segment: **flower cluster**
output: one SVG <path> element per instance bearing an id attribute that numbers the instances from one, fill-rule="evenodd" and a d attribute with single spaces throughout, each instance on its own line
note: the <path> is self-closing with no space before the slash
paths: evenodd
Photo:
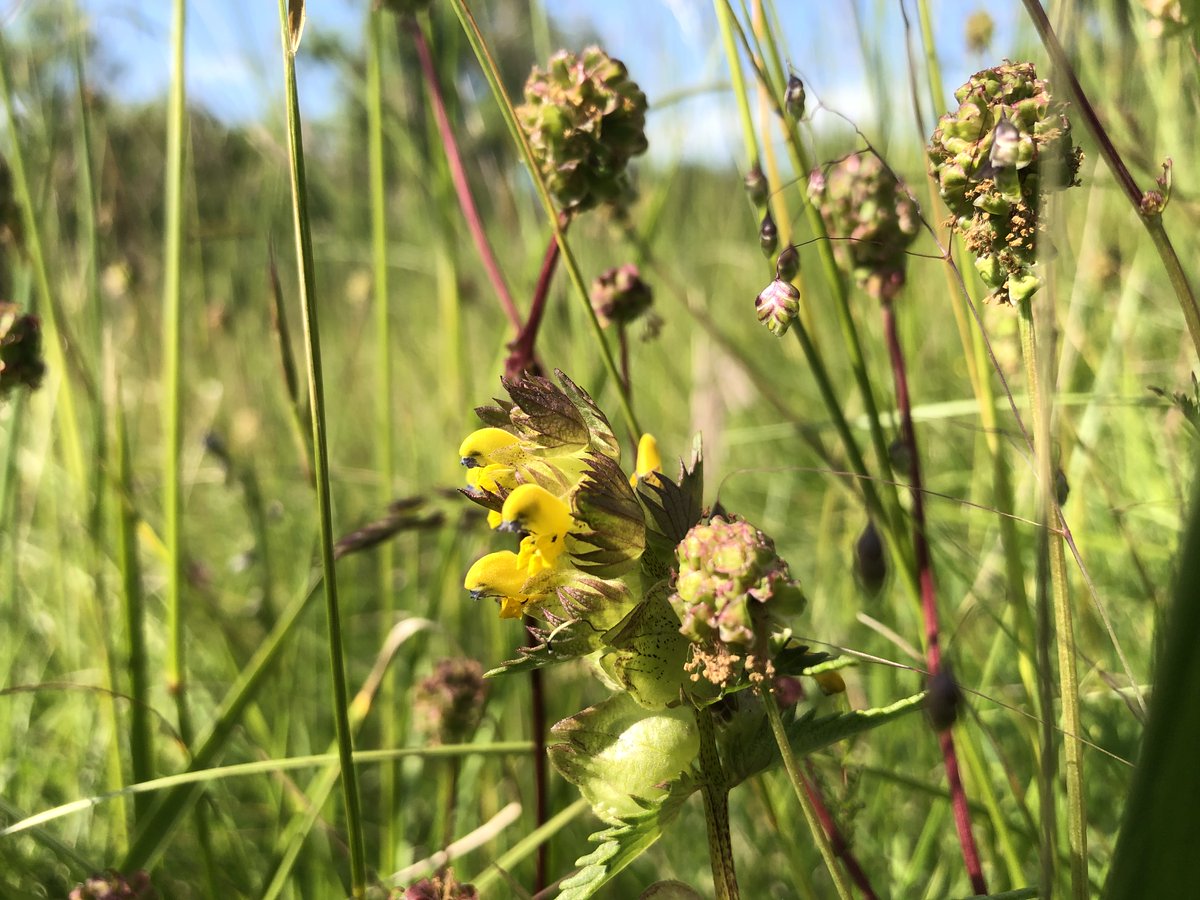
<path id="1" fill-rule="evenodd" d="M 468 739 L 479 725 L 487 695 L 487 686 L 483 678 L 483 668 L 476 660 L 448 658 L 439 661 L 432 674 L 418 683 L 414 691 L 413 706 L 419 721 L 429 733 L 434 743 L 443 744 L 459 743 Z"/>
<path id="2" fill-rule="evenodd" d="M 875 153 L 855 153 L 810 176 L 809 195 L 824 217 L 840 248 L 848 255 L 855 278 L 871 296 L 886 301 L 893 299 L 904 284 L 907 259 L 906 250 L 916 237 L 919 229 L 919 212 L 906 187 Z"/>
<path id="3" fill-rule="evenodd" d="M 632 263 L 608 269 L 595 279 L 591 287 L 590 298 L 592 306 L 602 326 L 613 324 L 626 325 L 634 321 L 650 309 L 653 301 L 653 291 L 641 278 L 638 267 Z"/>
<path id="4" fill-rule="evenodd" d="M 768 654 L 768 636 L 780 613 L 793 615 L 802 611 L 806 602 L 798 583 L 791 579 L 787 563 L 778 556 L 771 538 L 741 519 L 716 516 L 693 527 L 677 547 L 678 573 L 670 603 L 681 620 L 681 632 L 694 643 L 689 665 L 694 682 L 702 679 L 719 686 L 728 686 L 744 673 L 755 683 L 774 673 Z"/>
<path id="5" fill-rule="evenodd" d="M 999 301 L 1014 304 L 1029 297 L 1042 283 L 1034 270 L 1038 240 L 1043 227 L 1039 222 L 1039 192 L 1075 185 L 1082 154 L 1072 143 L 1071 128 L 1062 103 L 1054 99 L 1046 82 L 1038 79 L 1033 64 L 1008 62 L 977 73 L 954 93 L 960 108 L 941 117 L 927 150 L 931 172 L 938 180 L 940 193 L 954 217 L 984 281 Z"/>
<path id="6" fill-rule="evenodd" d="M 516 552 L 507 549 L 488 554 L 476 562 L 468 572 L 464 584 L 474 597 L 498 600 L 501 618 L 515 618 L 552 600 L 558 588 L 582 572 L 612 578 L 635 567 L 644 547 L 643 515 L 629 482 L 619 468 L 620 446 L 606 419 L 588 395 L 560 372 L 561 389 L 545 378 L 532 377 L 504 382 L 513 402 L 478 410 L 488 425 L 468 435 L 459 448 L 460 463 L 467 469 L 467 496 L 487 508 L 490 527 L 522 535 Z"/>
<path id="7" fill-rule="evenodd" d="M 517 673 L 572 660 L 586 661 L 612 695 L 553 726 L 549 756 L 561 775 L 577 786 L 598 816 L 614 824 L 642 814 L 651 805 L 687 795 L 696 786 L 691 774 L 700 748 L 694 710 L 727 699 L 748 686 L 762 686 L 773 675 L 805 675 L 828 658 L 790 645 L 782 618 L 803 609 L 805 599 L 769 537 L 739 518 L 714 514 L 702 506 L 702 463 L 698 440 L 692 460 L 675 481 L 665 475 L 655 438 L 642 435 L 631 475 L 621 469 L 619 445 L 606 418 L 589 395 L 558 371 L 558 384 L 537 376 L 503 381 L 510 398 L 476 410 L 485 426 L 467 437 L 458 454 L 467 471 L 466 496 L 487 509 L 492 527 L 521 534 L 517 549 L 491 552 L 471 566 L 464 584 L 474 597 L 498 600 L 502 619 L 531 614 L 543 620 L 529 629 L 535 642 L 487 676 Z M 741 720 L 755 734 L 766 734 L 761 708 L 748 705 Z M 769 765 L 769 751 L 755 765 Z"/>
<path id="8" fill-rule="evenodd" d="M 549 190 L 563 212 L 581 212 L 604 203 L 626 204 L 631 194 L 626 168 L 631 158 L 644 152 L 648 146 L 645 132 L 646 98 L 620 61 L 611 58 L 601 49 L 593 45 L 576 54 L 561 50 L 552 56 L 545 69 L 534 68 L 524 88 L 525 102 L 515 110 Z"/>

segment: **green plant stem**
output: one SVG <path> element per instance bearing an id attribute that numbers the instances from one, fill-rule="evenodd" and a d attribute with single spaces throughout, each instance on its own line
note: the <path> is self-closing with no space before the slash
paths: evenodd
<path id="1" fill-rule="evenodd" d="M 1035 445 L 1040 486 L 1039 513 L 1043 526 L 1039 533 L 1038 624 L 1038 666 L 1044 682 L 1041 692 L 1043 725 L 1043 765 L 1049 769 L 1057 763 L 1053 729 L 1053 692 L 1050 644 L 1056 637 L 1066 765 L 1068 832 L 1070 844 L 1072 895 L 1077 900 L 1086 900 L 1088 894 L 1086 820 L 1083 790 L 1081 726 L 1074 632 L 1068 593 L 1061 512 L 1054 496 L 1051 433 L 1051 407 L 1043 389 L 1043 376 L 1049 372 L 1049 359 L 1042 358 L 1030 301 L 1027 297 L 1019 305 L 1022 344 L 1035 428 Z M 1050 629 L 1050 609 L 1053 605 L 1054 633 Z M 1049 812 L 1044 800 L 1042 810 L 1044 818 Z M 1043 871 L 1043 878 L 1053 874 Z M 1043 821 L 1043 832 L 1049 826 Z"/>
<path id="2" fill-rule="evenodd" d="M 183 577 L 181 454 L 182 448 L 181 311 L 182 222 L 184 147 L 186 124 L 184 45 L 186 22 L 186 0 L 175 0 L 172 24 L 172 73 L 168 101 L 164 201 L 163 366 L 163 396 L 162 423 L 164 438 L 163 478 L 164 512 L 164 540 L 167 557 L 167 577 L 166 594 L 168 638 L 166 660 L 167 687 L 176 704 L 179 731 L 184 743 L 190 745 L 193 737 L 186 687 L 186 651 L 183 606 Z"/>
<path id="3" fill-rule="evenodd" d="M 738 900 L 740 895 L 735 872 L 729 821 L 728 798 L 729 787 L 726 780 L 716 744 L 715 731 L 711 710 L 698 708 L 694 712 L 699 734 L 699 763 L 702 782 L 701 791 L 704 808 L 709 851 L 716 900 Z"/>
<path id="4" fill-rule="evenodd" d="M 384 16 L 389 14 L 381 6 L 368 13 L 366 100 L 368 122 L 368 156 L 370 188 L 376 379 L 375 402 L 375 467 L 379 479 L 378 502 L 382 509 L 391 501 L 395 480 L 392 401 L 392 343 L 387 251 L 388 231 L 383 132 L 384 109 L 382 83 Z M 401 803 L 396 767 L 384 766 L 381 770 L 379 814 L 383 827 L 379 863 L 384 870 L 390 866 L 397 839 L 394 812 Z M 392 542 L 387 541 L 378 547 L 376 575 L 382 616 L 381 629 L 387 631 L 396 613 L 396 599 L 392 578 L 395 556 Z M 385 747 L 397 746 L 399 739 L 394 681 L 389 672 L 382 684 L 381 739 Z"/>
<path id="5" fill-rule="evenodd" d="M 122 578 L 122 594 L 130 699 L 130 723 L 129 740 L 132 781 L 137 782 L 149 781 L 153 776 L 153 731 L 150 719 L 151 704 L 149 674 L 149 659 L 145 638 L 145 614 L 140 562 L 137 550 L 137 531 L 138 516 L 132 501 L 132 469 L 124 410 L 119 402 L 120 388 L 118 383 L 114 388 L 113 419 L 115 433 L 112 452 L 115 459 L 116 482 L 114 488 L 118 521 L 117 529 L 119 566 Z M 149 798 L 138 796 L 134 801 L 137 820 L 142 820 L 149 811 Z"/>
<path id="6" fill-rule="evenodd" d="M 635 438 L 642 433 L 632 406 L 631 397 L 621 387 L 622 383 L 618 367 L 590 301 L 588 288 L 571 247 L 566 240 L 564 224 L 553 203 L 524 132 L 517 121 L 512 103 L 500 78 L 497 65 L 478 25 L 465 0 L 450 0 L 487 80 L 515 143 L 529 172 L 561 252 L 563 266 L 567 271 L 579 302 L 583 307 L 590 329 L 607 371 L 617 389 L 618 398 L 628 430 Z"/>
<path id="7" fill-rule="evenodd" d="M 320 524 L 320 546 L 328 631 L 328 644 L 336 733 L 339 753 L 348 842 L 350 851 L 351 893 L 355 899 L 365 896 L 367 872 L 359 794 L 353 760 L 353 742 L 349 721 L 346 677 L 334 555 L 334 540 L 319 328 L 315 292 L 315 269 L 307 205 L 307 193 L 298 92 L 295 69 L 295 46 L 289 32 L 287 2 L 280 0 L 279 7 L 284 69 L 293 217 L 296 243 L 298 285 L 302 304 L 311 418 L 314 468 Z"/>
<path id="8" fill-rule="evenodd" d="M 815 805 L 807 790 L 807 783 L 792 750 L 773 689 L 765 688 L 758 691 L 779 749 L 794 792 L 803 812 L 813 838 L 829 872 L 839 897 L 843 900 L 853 900 L 849 885 L 837 862 L 836 857 L 828 835 L 823 827 Z"/>
<path id="9" fill-rule="evenodd" d="M 1200 357 L 1200 309 L 1182 264 L 1162 223 L 1161 214 L 1152 207 L 1143 207 L 1144 193 L 1137 185 L 1082 88 L 1074 69 L 1053 28 L 1039 0 L 1023 0 L 1024 5 L 1055 68 L 1066 78 L 1073 102 L 1120 187 L 1147 231 L 1159 255 L 1181 308 L 1196 353 Z"/>
<path id="10" fill-rule="evenodd" d="M 51 288 L 47 263 L 43 250 L 39 207 L 35 206 L 25 161 L 25 150 L 20 139 L 23 135 L 22 129 L 9 128 L 13 194 L 20 208 L 24 242 L 34 279 L 36 306 L 31 303 L 31 310 L 41 317 L 45 335 L 44 346 L 48 370 L 59 375 L 59 394 L 56 399 L 55 416 L 58 423 L 65 466 L 76 485 L 85 485 L 84 454 L 79 430 L 74 389 L 71 381 L 68 351 L 74 346 L 69 337 L 68 322 Z M 10 56 L 0 28 L 0 87 L 7 123 L 20 122 L 14 101 L 9 64 Z M 84 368 L 76 365 L 77 373 L 83 378 L 87 374 Z"/>

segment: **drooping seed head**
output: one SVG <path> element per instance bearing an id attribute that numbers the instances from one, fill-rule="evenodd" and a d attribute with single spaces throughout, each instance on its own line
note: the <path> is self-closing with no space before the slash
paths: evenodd
<path id="1" fill-rule="evenodd" d="M 756 298 L 755 307 L 758 320 L 766 325 L 771 332 L 779 336 L 785 334 L 799 312 L 799 291 L 791 282 L 776 278 Z"/>
<path id="2" fill-rule="evenodd" d="M 622 325 L 631 323 L 650 309 L 653 302 L 653 293 L 649 285 L 641 279 L 638 267 L 632 263 L 608 269 L 592 282 L 590 296 L 592 306 L 603 327 L 615 322 Z"/>

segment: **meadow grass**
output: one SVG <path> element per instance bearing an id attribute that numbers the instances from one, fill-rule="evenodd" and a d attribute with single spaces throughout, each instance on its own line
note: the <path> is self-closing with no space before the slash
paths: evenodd
<path id="1" fill-rule="evenodd" d="M 467 567 L 496 544 L 479 509 L 452 492 L 464 482 L 455 449 L 500 388 L 513 326 L 496 296 L 502 280 L 524 315 L 550 240 L 562 249 L 535 352 L 593 394 L 630 452 L 641 428 L 656 435 L 670 474 L 703 432 L 706 497 L 770 533 L 810 601 L 793 631 L 813 648 L 855 654 L 844 694 L 808 699 L 821 712 L 885 706 L 923 689 L 932 665 L 908 473 L 890 445 L 904 433 L 888 349 L 902 347 L 924 488 L 922 533 L 936 590 L 936 642 L 963 694 L 951 752 L 962 790 L 948 787 L 946 742 L 917 714 L 776 767 L 728 794 L 729 844 L 742 897 L 829 897 L 862 889 L 897 898 L 967 897 L 974 890 L 962 848 L 964 815 L 991 894 L 1067 896 L 1107 896 L 1186 896 L 1179 837 L 1200 833 L 1197 811 L 1163 795 L 1162 781 L 1187 794 L 1195 670 L 1179 636 L 1195 615 L 1195 560 L 1179 551 L 1194 479 L 1196 355 L 1179 289 L 1198 285 L 1195 29 L 1151 35 L 1143 11 L 1105 0 L 1051 5 L 1083 90 L 1135 183 L 1149 190 L 1171 156 L 1174 185 L 1160 222 L 1182 264 L 1172 269 L 1080 119 L 1081 186 L 1055 196 L 1046 285 L 1020 310 L 993 304 L 930 190 L 922 143 L 951 101 L 936 61 L 963 37 L 940 29 L 934 3 L 909 4 L 908 53 L 869 3 L 855 6 L 875 93 L 906 113 L 876 123 L 810 99 L 801 123 L 778 116 L 790 55 L 780 36 L 788 4 L 715 2 L 719 51 L 742 61 L 731 80 L 746 157 L 730 168 L 642 163 L 638 199 L 623 220 L 597 211 L 564 224 L 520 160 L 529 151 L 503 102 L 539 59 L 527 40 L 504 42 L 501 9 L 532 15 L 524 5 L 439 4 L 412 25 L 363 3 L 364 48 L 338 58 L 348 103 L 338 117 L 305 127 L 280 78 L 274 116 L 253 127 L 228 127 L 186 106 L 180 59 L 170 100 L 136 108 L 93 89 L 97 25 L 71 9 L 16 18 L 0 44 L 1 145 L 21 215 L 22 247 L 0 243 L 3 296 L 41 317 L 47 371 L 40 388 L 0 398 L 0 860 L 0 898 L 63 897 L 92 871 L 147 869 L 163 896 L 333 898 L 431 875 L 448 836 L 464 843 L 451 865 L 490 896 L 532 896 L 543 865 L 549 882 L 571 874 L 599 823 L 553 770 L 542 787 L 532 759 L 533 722 L 562 720 L 608 693 L 576 662 L 545 671 L 544 709 L 535 713 L 524 676 L 492 678 L 479 727 L 461 742 L 439 747 L 414 702 L 415 687 L 443 657 L 473 658 L 488 670 L 513 657 L 525 633 L 461 587 Z M 848 274 L 844 255 L 805 192 L 809 168 L 865 148 L 867 140 L 910 185 L 926 217 L 891 324 Z M 756 161 L 766 173 L 782 238 L 800 250 L 798 339 L 774 337 L 754 319 L 754 297 L 771 279 L 742 177 Z M 703 805 L 694 797 L 656 843 L 599 893 L 628 898 L 669 877 L 716 896 Z M 629 391 L 623 390 L 619 343 L 585 301 L 593 276 L 631 260 L 654 289 L 658 336 L 628 327 Z M 855 575 L 854 546 L 870 520 L 883 536 L 889 573 L 877 592 Z M 979 64 L 1030 58 L 1066 100 L 1069 94 L 1030 25 Z M 493 272 L 460 210 L 468 187 L 497 262 Z M 433 65 L 459 146 L 451 150 L 429 97 Z M 1161 777 L 1134 771 L 1144 733 Z M 537 43 L 562 36 L 534 9 Z M 422 75 L 417 40 L 434 50 Z M 852 856 L 863 882 L 838 871 Z M 479 96 L 459 94 L 468 71 Z"/>

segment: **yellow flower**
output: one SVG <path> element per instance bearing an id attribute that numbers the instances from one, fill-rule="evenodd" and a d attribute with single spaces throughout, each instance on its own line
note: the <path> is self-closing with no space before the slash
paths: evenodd
<path id="1" fill-rule="evenodd" d="M 554 566 L 564 549 L 566 535 L 574 523 L 569 506 L 544 488 L 534 484 L 523 484 L 516 487 L 506 498 L 501 514 L 500 530 L 527 532 L 527 537 L 522 540 L 517 565 L 531 575 Z"/>
<path id="2" fill-rule="evenodd" d="M 658 484 L 657 474 L 662 472 L 662 464 L 657 442 L 653 435 L 646 433 L 641 436 L 637 451 L 635 473 L 630 476 L 630 486 L 636 488 L 639 480 L 645 479 L 651 484 Z"/>
<path id="3" fill-rule="evenodd" d="M 464 581 L 464 586 L 475 600 L 486 598 L 497 599 L 500 603 L 500 618 L 519 618 L 529 604 L 541 601 L 545 595 L 524 593 L 522 589 L 528 580 L 528 573 L 520 567 L 518 554 L 508 551 L 500 551 L 485 555 L 471 566 Z"/>
<path id="4" fill-rule="evenodd" d="M 500 428 L 486 427 L 475 431 L 466 437 L 459 448 L 460 463 L 468 469 L 472 469 L 507 460 L 498 457 L 509 456 L 518 443 L 518 437 Z M 507 449 L 509 454 L 504 453 Z"/>

